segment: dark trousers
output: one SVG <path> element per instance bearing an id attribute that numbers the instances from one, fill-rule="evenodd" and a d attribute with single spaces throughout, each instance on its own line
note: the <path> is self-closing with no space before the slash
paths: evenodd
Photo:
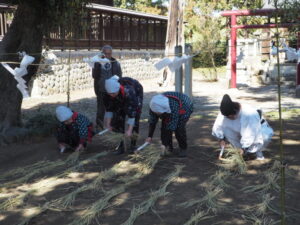
<path id="1" fill-rule="evenodd" d="M 118 111 L 113 113 L 113 117 L 111 122 L 111 126 L 112 126 L 115 132 L 124 133 L 125 131 L 125 124 L 126 116 L 125 112 L 121 111 Z M 141 114 L 138 113 L 135 118 L 135 123 L 133 128 L 133 132 L 137 133 L 138 135 L 139 131 L 139 122 Z"/>
<path id="2" fill-rule="evenodd" d="M 103 125 L 105 110 L 104 101 L 104 97 L 105 93 L 104 92 L 101 92 L 97 93 L 97 107 L 96 122 L 97 126 L 102 129 L 104 128 L 104 123 Z"/>
<path id="3" fill-rule="evenodd" d="M 57 129 L 57 133 L 56 135 L 58 143 L 63 144 L 69 145 L 70 147 L 74 148 L 78 146 L 80 142 L 79 131 L 72 126 L 68 126 L 64 128 L 59 128 Z M 86 143 L 83 145 L 86 146 Z"/>
<path id="4" fill-rule="evenodd" d="M 187 148 L 187 141 L 186 130 L 186 126 L 185 124 L 175 130 L 175 136 L 178 142 L 179 146 L 181 150 L 186 150 Z M 173 131 L 169 130 L 167 130 L 165 125 L 162 125 L 161 132 L 161 138 L 162 144 L 171 150 L 173 149 L 173 144 L 172 137 Z"/>

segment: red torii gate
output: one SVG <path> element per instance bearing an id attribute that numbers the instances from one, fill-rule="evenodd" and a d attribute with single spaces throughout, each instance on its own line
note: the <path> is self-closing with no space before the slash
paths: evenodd
<path id="1" fill-rule="evenodd" d="M 236 88 L 236 62 L 237 50 L 236 46 L 237 44 L 237 30 L 240 29 L 255 29 L 272 28 L 276 28 L 276 24 L 272 23 L 271 24 L 255 25 L 238 25 L 237 22 L 237 17 L 240 16 L 266 16 L 274 14 L 276 11 L 276 9 L 256 9 L 254 10 L 239 10 L 225 11 L 221 12 L 221 16 L 229 17 L 231 18 L 231 22 L 230 26 L 231 30 L 231 88 Z M 281 23 L 283 24 L 278 24 L 278 27 L 289 27 L 294 26 L 294 24 L 288 23 Z M 299 66 L 300 64 L 298 64 L 297 75 L 297 85 L 300 85 L 300 71 Z M 299 41 L 300 39 L 298 35 L 298 46 L 297 46 L 299 49 Z"/>

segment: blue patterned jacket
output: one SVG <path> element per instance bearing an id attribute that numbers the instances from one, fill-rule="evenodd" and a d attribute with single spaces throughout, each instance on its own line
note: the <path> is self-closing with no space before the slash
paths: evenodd
<path id="1" fill-rule="evenodd" d="M 118 112 L 122 111 L 124 113 L 129 117 L 127 118 L 135 118 L 137 115 L 141 113 L 143 102 L 143 88 L 141 84 L 136 80 L 128 77 L 124 77 L 119 79 L 120 86 L 120 90 L 118 96 L 114 98 L 105 93 L 104 102 L 105 108 L 107 112 Z"/>
<path id="2" fill-rule="evenodd" d="M 169 98 L 169 102 L 171 111 L 171 113 L 165 113 L 160 116 L 159 116 L 150 110 L 149 122 L 150 126 L 155 128 L 156 124 L 161 117 L 163 125 L 164 126 L 169 130 L 175 131 L 176 129 L 181 127 L 185 125 L 193 111 L 193 104 L 189 97 L 187 95 L 177 92 L 166 92 L 162 94 Z M 150 137 L 152 137 L 153 133 L 149 132 Z"/>
<path id="3" fill-rule="evenodd" d="M 59 130 L 58 135 L 60 135 L 60 132 L 65 132 L 63 131 L 70 128 L 67 127 L 70 127 L 78 132 L 81 144 L 88 142 L 86 141 L 91 141 L 93 134 L 93 125 L 86 116 L 83 115 L 76 112 L 74 112 L 72 118 L 73 122 L 69 125 L 64 124 L 63 122 L 61 123 L 59 123 L 58 130 Z"/>

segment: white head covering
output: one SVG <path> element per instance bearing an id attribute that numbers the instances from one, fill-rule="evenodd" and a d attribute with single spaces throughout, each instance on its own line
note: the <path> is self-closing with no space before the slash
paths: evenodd
<path id="1" fill-rule="evenodd" d="M 56 115 L 57 119 L 61 122 L 63 122 L 71 118 L 73 114 L 72 110 L 69 108 L 65 106 L 58 106 L 56 109 Z"/>
<path id="2" fill-rule="evenodd" d="M 107 93 L 111 94 L 112 93 L 117 93 L 119 91 L 120 87 L 120 83 L 118 82 L 119 78 L 117 75 L 114 75 L 114 76 L 110 78 L 105 81 L 105 88 L 107 92 Z"/>
<path id="3" fill-rule="evenodd" d="M 171 113 L 171 111 L 169 103 L 169 99 L 165 96 L 161 94 L 160 94 L 153 97 L 150 102 L 150 108 L 153 112 L 158 113 Z"/>

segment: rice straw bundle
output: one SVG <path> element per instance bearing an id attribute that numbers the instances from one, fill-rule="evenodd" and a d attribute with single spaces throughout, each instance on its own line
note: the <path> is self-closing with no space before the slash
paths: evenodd
<path id="1" fill-rule="evenodd" d="M 88 225 L 105 209 L 109 206 L 109 201 L 121 193 L 125 191 L 125 187 L 123 186 L 119 186 L 119 187 L 111 189 L 111 190 L 106 193 L 105 193 L 104 197 L 103 197 L 94 203 L 90 207 L 85 210 L 83 214 L 80 218 L 79 220 L 75 220 L 70 224 L 75 225 Z"/>
<path id="2" fill-rule="evenodd" d="M 201 210 L 196 210 L 194 214 L 192 216 L 188 221 L 183 224 L 186 225 L 196 225 L 200 222 L 207 219 L 211 218 L 214 216 L 209 216 L 209 212 L 207 210 L 206 212 Z"/>
<path id="3" fill-rule="evenodd" d="M 151 193 L 149 198 L 137 206 L 134 207 L 131 211 L 130 217 L 121 225 L 133 225 L 135 221 L 140 215 L 144 214 L 150 210 L 155 204 L 155 203 L 160 197 L 164 197 L 167 193 L 166 190 L 170 183 L 176 179 L 182 170 L 184 166 L 178 165 L 176 165 L 175 170 L 176 171 L 171 172 L 168 176 L 164 178 L 165 182 L 159 189 Z"/>
<path id="4" fill-rule="evenodd" d="M 35 190 L 31 190 L 16 196 L 14 196 L 7 199 L 7 200 L 0 204 L 0 211 L 3 211 L 13 209 L 24 204 L 24 202 L 29 196 L 35 192 L 37 191 Z"/>
<path id="5" fill-rule="evenodd" d="M 18 177 L 24 176 L 24 175 L 28 174 L 28 171 L 32 171 L 37 170 L 46 166 L 51 162 L 48 161 L 41 161 L 34 164 L 25 166 L 11 170 L 6 173 L 0 175 L 0 179 L 1 183 L 5 181 L 6 180 L 11 180 L 12 178 L 14 179 Z"/>
<path id="6" fill-rule="evenodd" d="M 228 158 L 223 159 L 222 162 L 225 166 L 225 168 L 236 170 L 239 174 L 245 174 L 247 170 L 247 166 L 242 156 L 239 152 L 238 149 L 232 148 L 228 148 L 226 153 L 227 157 Z"/>

